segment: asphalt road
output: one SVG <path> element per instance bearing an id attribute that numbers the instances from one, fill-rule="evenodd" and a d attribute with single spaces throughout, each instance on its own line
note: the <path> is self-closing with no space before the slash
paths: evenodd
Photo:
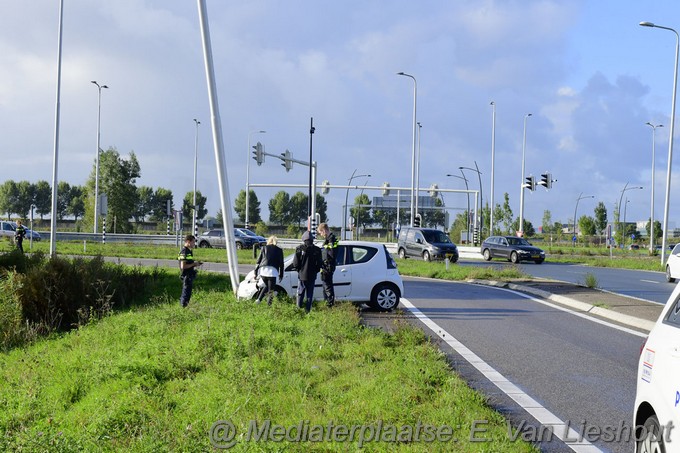
<path id="1" fill-rule="evenodd" d="M 589 273 L 594 276 L 597 282 L 597 288 L 657 303 L 665 304 L 676 284 L 666 282 L 664 273 L 660 272 L 595 267 L 583 265 L 563 263 L 553 263 L 546 261 L 542 264 L 527 263 L 516 265 L 525 273 L 535 277 L 559 280 L 583 285 L 586 281 L 586 277 Z M 499 260 L 488 261 L 468 260 L 459 260 L 458 265 L 465 266 L 499 267 L 515 265 Z"/>
<path id="2" fill-rule="evenodd" d="M 642 338 L 638 335 L 594 322 L 525 297 L 517 293 L 462 283 L 405 278 L 405 290 L 409 301 L 424 314 L 553 414 L 579 431 L 581 426 L 597 429 L 613 428 L 615 432 L 623 432 L 621 426 L 630 426 L 634 402 L 637 364 Z M 504 396 L 500 389 L 483 378 L 472 366 L 437 337 L 442 350 L 452 354 L 454 366 L 466 380 L 486 394 L 494 405 L 512 419 L 516 426 L 536 421 L 513 401 Z M 593 444 L 604 452 L 631 452 L 633 448 L 630 442 L 604 442 L 592 435 Z M 573 451 L 561 442 L 539 444 L 543 451 Z"/>

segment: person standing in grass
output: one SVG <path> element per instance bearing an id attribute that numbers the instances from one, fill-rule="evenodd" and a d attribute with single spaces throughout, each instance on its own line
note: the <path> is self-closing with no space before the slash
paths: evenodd
<path id="1" fill-rule="evenodd" d="M 203 263 L 199 261 L 194 261 L 193 253 L 192 251 L 195 246 L 196 238 L 190 234 L 185 237 L 184 246 L 181 250 L 178 257 L 181 273 L 180 277 L 183 282 L 182 290 L 180 300 L 181 307 L 187 307 L 191 297 L 193 285 L 193 281 L 197 274 L 196 268 L 202 265 Z"/>
<path id="2" fill-rule="evenodd" d="M 265 285 L 259 292 L 256 303 L 260 303 L 266 294 L 268 296 L 268 306 L 272 304 L 273 289 L 278 275 L 280 282 L 284 274 L 284 258 L 282 249 L 277 246 L 277 236 L 270 236 L 267 241 L 266 245 L 262 249 L 258 258 L 255 273 L 256 276 L 260 276 L 263 280 Z"/>
<path id="3" fill-rule="evenodd" d="M 15 240 L 17 247 L 22 253 L 24 252 L 23 247 L 23 241 L 25 237 L 26 233 L 26 229 L 23 227 L 22 222 L 21 220 L 17 220 L 17 226 L 15 232 Z"/>
<path id="4" fill-rule="evenodd" d="M 335 298 L 333 282 L 333 276 L 336 266 L 336 252 L 339 242 L 336 237 L 331 231 L 327 223 L 321 223 L 318 227 L 317 232 L 325 239 L 323 244 L 322 255 L 321 279 L 324 292 L 324 298 L 328 307 L 332 307 L 335 302 Z"/>
<path id="5" fill-rule="evenodd" d="M 308 314 L 311 310 L 313 299 L 315 281 L 322 264 L 321 255 L 321 250 L 313 242 L 313 238 L 310 231 L 305 231 L 302 236 L 303 243 L 296 248 L 292 268 L 298 271 L 297 306 L 302 309 L 306 297 L 305 309 Z"/>

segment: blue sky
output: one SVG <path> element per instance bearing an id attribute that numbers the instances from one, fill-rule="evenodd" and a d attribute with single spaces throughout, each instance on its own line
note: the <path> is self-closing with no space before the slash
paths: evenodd
<path id="1" fill-rule="evenodd" d="M 523 121 L 527 112 L 526 173 L 537 175 L 549 169 L 557 180 L 552 190 L 525 194 L 525 217 L 538 227 L 547 208 L 555 221 L 571 222 L 578 196 L 594 195 L 579 202 L 578 215 L 591 214 L 598 201 L 605 202 L 610 218 L 626 183 L 645 189 L 627 191 L 627 220 L 644 220 L 650 216 L 652 131 L 645 123 L 665 124 L 656 134 L 655 218 L 662 221 L 666 174 L 675 43 L 672 32 L 638 26 L 640 20 L 680 29 L 680 8 L 675 1 L 419 1 L 274 1 L 228 2 L 207 0 L 231 198 L 244 188 L 249 131 L 265 129 L 267 134 L 252 134 L 252 141 L 261 140 L 271 154 L 289 149 L 301 161 L 309 154 L 309 117 L 315 117 L 314 155 L 319 167 L 318 180 L 345 185 L 353 171 L 371 174 L 368 185 L 411 186 L 412 80 L 395 75 L 400 70 L 415 76 L 418 84 L 418 121 L 422 122 L 420 187 L 464 188 L 461 180 L 444 176 L 477 163 L 482 173 L 484 199 L 489 200 L 491 164 L 491 100 L 497 105 L 495 199 L 498 204 L 507 191 L 515 216 L 519 213 Z M 122 155 L 135 151 L 143 170 L 137 184 L 172 189 L 177 204 L 193 186 L 194 118 L 200 119 L 198 189 L 208 197 L 209 216 L 218 212 L 219 200 L 196 1 L 67 0 L 64 13 L 59 179 L 83 185 L 93 165 L 96 140 L 97 88 L 89 82 L 94 79 L 111 88 L 102 92 L 102 147 L 115 146 Z M 58 1 L 36 0 L 29 2 L 3 2 L 0 23 L 0 153 L 5 164 L 0 169 L 0 180 L 52 180 Z M 262 166 L 250 165 L 251 183 L 306 184 L 308 170 L 297 165 L 287 174 L 276 160 L 268 159 Z M 330 224 L 340 226 L 345 190 L 331 190 L 328 196 Z M 680 199 L 671 196 L 670 225 L 680 221 Z M 448 207 L 464 208 L 467 198 L 452 194 L 444 196 Z M 256 189 L 263 206 L 278 189 Z M 680 168 L 674 164 L 671 187 L 678 189 Z M 477 188 L 477 176 L 469 171 L 470 188 Z"/>

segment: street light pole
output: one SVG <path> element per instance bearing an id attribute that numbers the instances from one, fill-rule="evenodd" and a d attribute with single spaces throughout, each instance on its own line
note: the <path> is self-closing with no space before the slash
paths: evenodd
<path id="1" fill-rule="evenodd" d="M 413 137 L 411 179 L 411 201 L 410 206 L 411 210 L 410 215 L 410 226 L 413 227 L 415 215 L 414 208 L 414 186 L 415 176 L 416 154 L 416 130 L 417 122 L 416 118 L 417 92 L 417 85 L 416 78 L 412 75 L 402 72 L 396 74 L 413 79 Z"/>
<path id="2" fill-rule="evenodd" d="M 248 132 L 248 136 L 247 159 L 246 172 L 246 202 L 245 225 L 245 229 L 249 228 L 249 174 L 250 160 L 251 138 L 252 134 L 257 133 L 263 134 L 267 132 L 264 130 L 256 130 Z"/>
<path id="3" fill-rule="evenodd" d="M 661 263 L 663 265 L 665 261 L 666 244 L 668 225 L 669 203 L 670 196 L 671 176 L 673 145 L 674 132 L 675 112 L 678 72 L 678 60 L 680 52 L 680 37 L 677 32 L 672 28 L 657 25 L 650 22 L 640 22 L 641 26 L 651 27 L 663 29 L 671 31 L 676 35 L 675 62 L 672 101 L 669 134 L 669 145 L 667 171 L 665 198 L 664 221 L 662 233 L 662 240 Z"/>
<path id="4" fill-rule="evenodd" d="M 581 199 L 590 198 L 594 198 L 594 195 L 590 196 L 582 196 L 582 192 L 581 192 L 576 202 L 575 211 L 574 210 L 573 229 L 574 235 L 576 238 L 577 234 L 576 226 L 577 220 L 577 210 L 579 202 Z"/>
<path id="5" fill-rule="evenodd" d="M 98 233 L 98 219 L 99 215 L 98 211 L 99 207 L 98 205 L 99 191 L 99 178 L 100 156 L 100 134 L 101 112 L 101 92 L 102 88 L 106 89 L 110 88 L 106 85 L 101 85 L 96 81 L 90 81 L 98 87 L 98 106 L 97 129 L 96 157 L 95 166 L 95 183 L 94 216 L 94 224 L 93 233 Z"/>
<path id="6" fill-rule="evenodd" d="M 469 190 L 468 181 L 464 173 L 461 168 L 461 176 L 450 174 L 446 174 L 447 177 L 455 177 L 463 180 L 464 181 L 467 193 L 467 210 L 466 214 L 467 232 L 467 239 L 466 239 L 469 244 L 470 240 L 470 205 Z"/>
<path id="7" fill-rule="evenodd" d="M 418 206 L 419 192 L 420 184 L 419 186 L 420 172 L 420 166 L 421 144 L 421 138 L 422 124 L 419 122 L 417 122 L 418 128 L 418 144 L 416 164 L 416 176 L 415 189 L 416 187 L 415 196 L 415 214 L 419 213 L 418 212 Z"/>
<path id="8" fill-rule="evenodd" d="M 519 236 L 524 237 L 523 215 L 524 209 L 524 192 L 525 170 L 525 159 L 526 141 L 526 137 L 527 119 L 533 114 L 529 113 L 524 116 L 523 142 L 522 151 L 521 174 L 520 197 L 519 229 Z"/>
<path id="9" fill-rule="evenodd" d="M 655 125 L 650 122 L 648 122 L 645 124 L 649 126 L 653 129 L 652 140 L 652 159 L 651 188 L 651 192 L 650 225 L 650 229 L 649 234 L 650 238 L 650 242 L 649 249 L 651 255 L 654 251 L 654 213 L 655 191 L 655 129 L 658 127 L 663 127 L 663 124 Z"/>
<path id="10" fill-rule="evenodd" d="M 491 174 L 490 197 L 490 216 L 489 235 L 494 235 L 494 195 L 495 155 L 495 133 L 496 111 L 496 106 L 494 100 L 489 103 L 492 107 L 492 128 L 491 151 Z M 481 192 L 480 197 L 481 199 Z"/>
<path id="11" fill-rule="evenodd" d="M 197 209 L 196 202 L 197 180 L 197 164 L 198 142 L 198 127 L 201 122 L 194 118 L 193 120 L 195 123 L 196 128 L 195 137 L 194 176 L 193 185 L 193 206 L 192 225 L 192 229 L 194 236 L 197 236 Z"/>
<path id="12" fill-rule="evenodd" d="M 629 190 L 634 190 L 643 189 L 643 186 L 628 187 L 628 181 L 621 192 L 621 194 L 618 207 L 618 211 L 619 227 L 618 229 L 621 233 L 621 237 L 622 243 L 625 243 L 625 233 L 621 228 L 620 226 L 621 222 L 620 223 L 621 215 L 621 204 L 623 200 L 623 196 L 626 191 Z M 624 224 L 624 230 L 625 228 L 625 222 Z"/>
<path id="13" fill-rule="evenodd" d="M 482 213 L 483 205 L 482 198 L 483 200 L 482 189 L 481 173 L 476 162 L 474 160 L 475 168 L 466 167 L 462 166 L 458 168 L 462 171 L 464 169 L 470 170 L 476 172 L 478 176 L 480 190 L 479 203 L 479 211 L 478 211 L 480 219 L 481 226 L 480 227 L 480 235 L 483 228 L 483 217 Z"/>
<path id="14" fill-rule="evenodd" d="M 341 236 L 343 240 L 346 240 L 347 221 L 348 213 L 348 197 L 349 187 L 347 187 L 346 192 L 345 202 L 343 212 L 344 212 L 343 216 L 343 220 Z M 351 181 L 355 178 L 364 177 L 371 177 L 371 175 L 369 174 L 355 175 L 357 169 L 355 169 L 352 174 L 348 181 L 348 186 L 351 185 Z"/>

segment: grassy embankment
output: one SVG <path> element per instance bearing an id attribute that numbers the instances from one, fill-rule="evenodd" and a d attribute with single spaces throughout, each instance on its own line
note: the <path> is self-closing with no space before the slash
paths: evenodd
<path id="1" fill-rule="evenodd" d="M 371 451 L 524 452 L 536 450 L 525 442 L 511 441 L 505 420 L 452 372 L 441 352 L 417 329 L 400 322 L 393 334 L 360 326 L 357 312 L 351 304 L 342 304 L 331 310 L 318 306 L 308 317 L 291 304 L 276 303 L 271 307 L 234 300 L 224 276 L 204 274 L 198 280 L 190 308 L 182 310 L 176 301 L 180 286 L 174 271 L 166 270 L 164 283 L 146 306 L 113 313 L 70 332 L 64 333 L 0 354 L 0 451 L 206 451 L 211 449 L 210 429 L 217 420 L 228 420 L 237 433 L 232 451 L 345 451 L 359 448 L 359 432 L 367 437 L 382 424 L 381 440 L 363 443 Z M 328 432 L 328 425 L 366 425 L 355 433 L 354 441 L 287 442 L 245 440 L 253 419 L 260 429 L 269 420 L 295 438 L 298 426 L 306 426 L 308 438 L 317 439 L 321 428 Z M 434 441 L 434 427 L 451 427 L 453 441 Z M 420 442 L 398 442 L 409 437 L 407 426 L 421 424 Z M 469 442 L 473 429 L 482 429 L 474 435 L 489 441 Z"/>

